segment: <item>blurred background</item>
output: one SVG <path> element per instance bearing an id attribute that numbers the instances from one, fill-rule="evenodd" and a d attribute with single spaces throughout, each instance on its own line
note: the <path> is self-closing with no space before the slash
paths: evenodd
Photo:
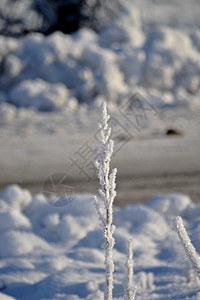
<path id="1" fill-rule="evenodd" d="M 112 117 L 110 123 L 113 129 L 112 137 L 115 142 L 113 165 L 118 167 L 118 196 L 115 203 L 122 206 L 131 202 L 146 202 L 151 196 L 161 193 L 187 193 L 193 201 L 198 202 L 200 198 L 200 127 L 199 123 L 200 101 L 200 2 L 196 0 L 177 0 L 173 1 L 157 0 L 134 0 L 121 1 L 81 0 L 77 1 L 57 0 L 1 0 L 0 5 L 0 189 L 13 182 L 29 189 L 34 193 L 48 191 L 52 193 L 62 193 L 68 184 L 81 193 L 91 192 L 96 194 L 98 187 L 94 165 L 94 149 L 98 143 L 97 123 L 100 118 L 100 103 L 107 100 L 109 112 Z"/>

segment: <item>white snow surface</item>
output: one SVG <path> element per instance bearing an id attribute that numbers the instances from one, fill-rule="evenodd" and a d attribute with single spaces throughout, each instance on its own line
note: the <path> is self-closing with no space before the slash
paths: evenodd
<path id="1" fill-rule="evenodd" d="M 91 194 L 78 194 L 70 204 L 64 207 L 57 208 L 52 206 L 40 195 L 31 196 L 30 192 L 15 185 L 10 185 L 3 190 L 0 196 L 0 285 L 1 290 L 0 299 L 38 299 L 103 299 L 104 281 L 104 251 L 102 247 L 103 240 L 97 214 L 91 200 Z M 123 299 L 125 276 L 126 271 L 125 266 L 126 261 L 127 243 L 129 239 L 133 239 L 134 263 L 134 280 L 137 287 L 136 299 L 196 299 L 196 292 L 200 289 L 200 284 L 191 268 L 182 246 L 175 231 L 174 219 L 177 214 L 182 216 L 189 234 L 196 248 L 200 252 L 200 243 L 198 233 L 200 218 L 200 205 L 194 205 L 188 196 L 177 194 L 171 195 L 159 195 L 154 197 L 145 205 L 132 204 L 123 209 L 115 208 L 114 213 L 115 235 L 114 260 L 115 264 L 114 289 L 114 299 Z"/>
<path id="2" fill-rule="evenodd" d="M 38 33 L 33 33 L 19 39 L 0 36 L 0 152 L 1 182 L 42 181 L 43 177 L 69 167 L 69 158 L 88 140 L 88 136 L 96 143 L 94 136 L 99 115 L 99 104 L 104 100 L 108 101 L 109 114 L 121 121 L 122 116 L 118 111 L 118 103 L 122 106 L 124 101 L 137 92 L 145 98 L 158 112 L 158 118 L 151 115 L 151 129 L 147 123 L 141 125 L 141 132 L 132 132 L 133 128 L 126 118 L 124 126 L 134 137 L 125 148 L 117 153 L 118 170 L 125 175 L 143 174 L 144 170 L 150 176 L 155 172 L 172 172 L 199 171 L 199 119 L 200 97 L 200 51 L 199 10 L 190 11 L 186 2 L 173 1 L 173 4 L 157 4 L 156 11 L 152 5 L 153 1 L 139 0 L 121 11 L 99 34 L 88 28 L 83 28 L 71 36 L 56 32 L 46 37 Z M 104 266 L 103 239 L 96 212 L 91 202 L 91 194 L 77 194 L 73 202 L 64 207 L 52 207 L 41 194 L 35 195 L 17 185 L 10 185 L 3 190 L 0 196 L 0 299 L 34 300 L 61 299 L 74 300 L 83 299 L 90 300 L 103 299 L 104 283 Z M 127 243 L 129 239 L 133 239 L 134 263 L 134 278 L 137 289 L 136 299 L 196 299 L 196 294 L 200 288 L 200 284 L 191 268 L 182 246 L 175 231 L 174 220 L 177 214 L 183 218 L 188 233 L 198 252 L 200 252 L 199 226 L 200 222 L 200 205 L 195 205 L 187 195 L 173 194 L 169 195 L 156 195 L 146 204 L 132 204 L 123 209 L 114 208 L 115 239 L 114 256 L 115 267 L 114 284 L 114 298 L 123 300 Z M 165 137 L 164 131 L 172 127 L 184 133 L 177 138 Z M 185 16 L 190 17 L 189 26 L 184 26 Z M 186 7 L 184 15 L 180 13 L 181 7 Z M 77 177 L 77 169 L 69 175 Z M 188 113 L 186 118 L 181 112 L 182 109 Z M 200 4 L 193 0 L 197 9 Z M 93 104 L 87 106 L 83 103 Z M 118 137 L 123 139 L 124 135 Z"/>
<path id="3" fill-rule="evenodd" d="M 71 168 L 70 174 L 77 177 L 78 169 L 72 168 L 69 159 L 89 137 L 94 136 L 99 118 L 99 106 L 102 101 L 107 101 L 109 114 L 119 121 L 122 131 L 115 142 L 131 137 L 130 143 L 125 146 L 130 148 L 129 154 L 119 153 L 123 159 L 123 167 L 120 172 L 129 170 L 129 174 L 141 173 L 141 165 L 145 172 L 159 167 L 157 156 L 165 160 L 167 169 L 175 169 L 176 172 L 199 171 L 199 123 L 200 101 L 200 17 L 199 0 L 190 0 L 190 7 L 185 1 L 175 0 L 170 2 L 147 0 L 123 1 L 122 7 L 114 19 L 110 19 L 98 34 L 90 28 L 82 28 L 74 34 L 66 35 L 58 31 L 46 37 L 36 32 L 17 39 L 0 36 L 0 175 L 0 183 L 40 182 L 49 174 Z M 135 93 L 141 96 L 153 107 L 152 113 L 147 109 L 143 115 L 122 115 L 122 108 Z M 172 127 L 184 133 L 180 139 L 156 139 L 164 136 L 164 132 Z M 137 145 L 137 135 L 143 141 Z M 146 159 L 143 165 L 144 157 L 141 147 L 143 147 Z M 130 159 L 134 161 L 134 169 L 130 163 Z M 186 135 L 189 128 L 191 135 Z M 134 156 L 132 151 L 136 145 Z M 195 138 L 189 138 L 196 133 Z M 156 117 L 153 110 L 157 111 Z M 176 163 L 180 156 L 180 162 Z"/>

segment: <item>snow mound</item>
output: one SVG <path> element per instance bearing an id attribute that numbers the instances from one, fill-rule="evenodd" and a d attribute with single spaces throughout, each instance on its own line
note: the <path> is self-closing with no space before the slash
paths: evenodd
<path id="1" fill-rule="evenodd" d="M 6 55 L 8 52 L 13 51 L 17 48 L 18 44 L 16 39 L 12 38 L 8 38 L 2 35 L 0 37 L 1 50 L 0 48 L 0 62 L 3 58 L 5 54 Z"/>
<path id="2" fill-rule="evenodd" d="M 58 228 L 60 236 L 61 236 L 62 240 L 67 242 L 68 241 L 73 240 L 73 242 L 82 238 L 86 236 L 88 232 L 94 228 L 92 224 L 91 225 L 91 220 L 87 219 L 84 217 L 74 217 L 70 215 L 66 215 L 62 217 Z"/>
<path id="3" fill-rule="evenodd" d="M 11 256 L 13 257 L 27 254 L 28 253 L 36 251 L 37 253 L 37 249 L 42 255 L 43 250 L 45 253 L 45 251 L 50 252 L 52 249 L 43 239 L 37 236 L 33 233 L 22 232 L 14 230 L 13 231 L 9 231 L 5 233 L 0 236 L 0 244 L 5 246 L 0 248 L 0 257 L 7 257 Z"/>
<path id="4" fill-rule="evenodd" d="M 29 191 L 24 189 L 22 189 L 17 185 L 13 184 L 15 185 L 10 185 L 5 188 L 1 193 L 1 197 L 5 202 L 7 205 L 18 209 L 22 209 L 26 207 L 32 200 L 32 197 Z"/>
<path id="5" fill-rule="evenodd" d="M 19 211 L 15 209 L 13 209 L 8 211 L 2 212 L 0 212 L 0 234 L 3 232 L 13 229 L 19 229 L 23 230 L 30 229 L 31 227 L 31 225 L 28 219 Z"/>
<path id="6" fill-rule="evenodd" d="M 153 210 L 149 209 L 145 206 L 135 205 L 131 205 L 118 213 L 116 217 L 116 222 L 117 226 L 124 226 L 124 222 L 126 223 L 129 228 L 130 232 L 140 234 L 144 233 L 155 238 L 161 238 L 167 234 L 169 229 L 169 228 L 165 220 L 162 215 L 158 213 Z M 159 224 L 159 228 L 157 225 L 153 220 L 157 220 Z M 142 225 L 142 227 L 139 220 L 143 220 Z"/>
<path id="7" fill-rule="evenodd" d="M 0 102 L 12 103 L 18 107 L 34 108 L 38 110 L 52 111 L 65 108 L 70 110 L 69 101 L 72 97 L 78 102 L 94 103 L 99 99 L 106 99 L 113 103 L 119 103 L 130 93 L 137 92 L 137 88 L 143 88 L 146 92 L 148 100 L 159 107 L 183 105 L 190 107 L 199 107 L 200 81 L 199 77 L 200 71 L 200 46 L 199 30 L 195 28 L 186 29 L 181 27 L 173 28 L 165 25 L 155 24 L 146 29 L 142 21 L 142 12 L 133 4 L 123 4 L 118 14 L 107 26 L 100 30 L 99 34 L 88 28 L 83 28 L 71 35 L 66 35 L 60 32 L 56 32 L 46 37 L 39 33 L 32 33 L 20 39 L 12 39 L 1 36 L 2 46 L 0 53 L 0 60 L 3 64 L 0 80 Z M 76 105 L 72 110 L 76 110 Z"/>
<path id="8" fill-rule="evenodd" d="M 185 215 L 186 211 L 193 206 L 190 198 L 189 197 L 185 195 L 175 194 L 168 195 L 157 195 L 153 197 L 148 201 L 147 206 L 162 214 L 162 215 L 169 216 Z"/>
<path id="9" fill-rule="evenodd" d="M 50 84 L 40 79 L 33 80 L 25 80 L 17 85 L 11 89 L 10 95 L 10 99 L 11 103 L 21 107 L 34 107 L 41 111 L 50 111 L 62 108 L 66 104 L 68 96 L 68 92 L 66 87 L 62 84 Z"/>
<path id="10" fill-rule="evenodd" d="M 17 299 L 79 299 L 93 300 L 98 299 L 103 299 L 104 281 L 104 256 L 102 231 L 99 226 L 97 213 L 91 202 L 91 194 L 76 195 L 75 200 L 65 207 L 53 207 L 42 195 L 32 196 L 29 192 L 16 185 L 5 187 L 1 194 L 0 205 L 0 262 L 0 285 L 4 293 Z M 115 282 L 114 297 L 119 300 L 122 295 L 128 239 L 133 239 L 135 277 L 136 283 L 140 288 L 137 293 L 138 299 L 154 299 L 159 294 L 162 299 L 173 296 L 175 300 L 196 294 L 196 280 L 188 281 L 188 263 L 177 235 L 172 225 L 172 217 L 178 214 L 187 218 L 186 226 L 190 236 L 199 251 L 199 244 L 200 208 L 192 203 L 189 197 L 184 195 L 162 195 L 153 197 L 146 205 L 132 204 L 123 209 L 114 208 L 113 220 L 116 227 L 114 235 L 115 239 L 115 245 L 113 254 L 115 263 Z"/>

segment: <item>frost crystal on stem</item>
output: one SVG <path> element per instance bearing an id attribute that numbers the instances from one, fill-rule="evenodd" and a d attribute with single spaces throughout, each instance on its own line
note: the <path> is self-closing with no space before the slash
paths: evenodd
<path id="1" fill-rule="evenodd" d="M 126 295 L 125 299 L 128 300 L 134 300 L 135 298 L 136 291 L 136 287 L 133 286 L 133 265 L 134 267 L 133 257 L 132 240 L 129 240 L 128 243 L 128 254 L 126 266 L 127 268 L 127 276 L 126 280 L 127 280 L 126 284 L 126 288 L 125 295 Z"/>
<path id="2" fill-rule="evenodd" d="M 198 277 L 200 280 L 200 258 L 197 253 L 195 248 L 192 243 L 188 235 L 184 226 L 182 218 L 179 215 L 176 219 L 176 226 L 178 234 L 179 237 L 183 245 L 188 256 L 188 257 L 192 263 Z"/>
<path id="3" fill-rule="evenodd" d="M 101 120 L 98 125 L 99 135 L 99 146 L 96 150 L 96 158 L 95 165 L 98 171 L 98 176 L 100 183 L 99 195 L 103 203 L 103 208 L 101 205 L 100 200 L 95 196 L 93 197 L 93 201 L 97 211 L 103 232 L 105 243 L 104 242 L 105 254 L 105 263 L 106 275 L 105 286 L 104 299 L 108 300 L 112 300 L 113 282 L 113 274 L 114 270 L 113 255 L 113 248 L 115 242 L 113 236 L 114 231 L 113 218 L 113 204 L 116 193 L 115 189 L 116 185 L 115 181 L 116 177 L 117 169 L 113 169 L 110 174 L 110 163 L 114 145 L 113 141 L 110 138 L 111 133 L 111 129 L 108 124 L 109 119 L 110 117 L 107 112 L 107 107 L 105 101 L 101 106 Z"/>

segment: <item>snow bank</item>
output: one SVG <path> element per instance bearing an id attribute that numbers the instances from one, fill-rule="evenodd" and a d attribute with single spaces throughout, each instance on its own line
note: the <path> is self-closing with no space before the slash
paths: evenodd
<path id="1" fill-rule="evenodd" d="M 4 202 L 10 207 L 19 208 L 17 209 L 22 209 L 31 203 L 32 197 L 29 191 L 27 190 L 22 189 L 17 185 L 9 185 L 11 186 L 7 186 L 1 193 L 1 197 Z"/>
<path id="2" fill-rule="evenodd" d="M 90 195 L 77 195 L 73 202 L 66 207 L 58 208 L 51 206 L 41 195 L 33 196 L 27 191 L 16 185 L 11 185 L 4 189 L 0 196 L 0 256 L 0 285 L 2 293 L 2 299 L 12 297 L 16 299 L 83 299 L 103 299 L 104 267 L 104 255 L 102 247 L 103 239 L 95 209 L 92 204 Z M 200 209 L 199 204 L 195 206 L 186 195 L 161 195 L 153 197 L 146 205 L 140 205 L 132 204 L 121 210 L 114 208 L 114 222 L 116 226 L 114 256 L 116 271 L 114 296 L 119 299 L 123 294 L 123 280 L 126 257 L 127 240 L 133 238 L 133 243 L 135 266 L 135 279 L 138 287 L 137 299 L 159 299 L 165 299 L 171 297 L 175 299 L 183 299 L 195 296 L 198 285 L 192 274 L 188 282 L 189 274 L 188 263 L 181 245 L 174 230 L 171 217 L 178 213 L 184 217 L 187 229 L 195 245 L 199 250 L 199 231 Z"/>
<path id="3" fill-rule="evenodd" d="M 168 216 L 175 216 L 183 214 L 187 214 L 188 209 L 192 207 L 192 203 L 189 197 L 185 195 L 180 195 L 174 194 L 176 195 L 172 195 L 168 194 L 170 195 L 157 195 L 151 198 L 147 204 L 148 207 L 150 207 L 156 211 L 157 211 L 163 215 Z"/>
<path id="4" fill-rule="evenodd" d="M 5 246 L 0 249 L 0 257 L 6 257 L 13 256 L 15 257 L 32 252 L 38 252 L 35 250 L 39 250 L 40 254 L 45 253 L 45 250 L 52 250 L 51 248 L 44 240 L 32 233 L 23 232 L 14 230 L 13 231 L 9 231 L 5 233 L 0 236 L 0 244 Z"/>
<path id="5" fill-rule="evenodd" d="M 9 211 L 0 212 L 0 233 L 10 230 L 15 228 L 24 230 L 29 229 L 30 229 L 31 225 L 28 219 L 16 209 L 13 209 Z"/>
<path id="6" fill-rule="evenodd" d="M 67 88 L 62 84 L 50 84 L 40 79 L 36 79 L 34 80 L 25 80 L 20 83 L 11 89 L 10 94 L 10 102 L 15 105 L 21 107 L 34 107 L 42 111 L 48 111 L 55 110 L 60 108 L 66 104 L 68 93 Z"/>
<path id="7" fill-rule="evenodd" d="M 141 11 L 134 5 L 129 3 L 127 7 L 124 2 L 123 8 L 107 27 L 103 28 L 98 35 L 90 29 L 82 28 L 76 34 L 66 35 L 60 32 L 56 32 L 46 37 L 38 33 L 32 33 L 20 39 L 1 37 L 0 41 L 2 45 L 0 52 L 1 71 L 0 84 L 0 102 L 9 102 L 18 107 L 27 107 L 45 111 L 60 110 L 67 106 L 72 98 L 82 102 L 92 103 L 101 98 L 115 103 L 119 102 L 131 93 L 135 92 L 140 88 L 144 89 L 148 100 L 159 107 L 181 105 L 200 106 L 199 98 L 200 94 L 200 42 L 199 31 L 196 27 L 187 29 L 180 27 L 175 29 L 157 24 L 153 27 L 149 26 L 147 31 L 141 19 Z M 72 110 L 77 110 L 75 105 Z"/>

